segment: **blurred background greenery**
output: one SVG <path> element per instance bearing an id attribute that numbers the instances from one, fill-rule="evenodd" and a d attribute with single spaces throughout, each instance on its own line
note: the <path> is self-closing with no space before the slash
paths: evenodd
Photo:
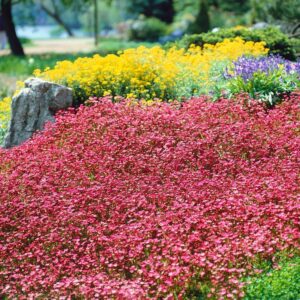
<path id="1" fill-rule="evenodd" d="M 293 38 L 299 38 L 300 5 L 298 0 L 287 0 L 283 1 L 275 0 L 186 0 L 22 0 L 15 2 L 4 0 L 0 0 L 3 14 L 5 10 L 3 3 L 10 3 L 14 23 L 19 37 L 24 45 L 30 45 L 30 40 L 41 39 L 75 37 L 95 37 L 95 32 L 99 41 L 104 37 L 112 37 L 126 41 L 130 40 L 143 41 L 155 41 L 164 42 L 178 39 L 185 34 L 201 33 L 218 28 L 225 28 L 243 25 L 250 26 L 254 24 L 258 27 L 262 27 L 268 24 L 279 26 L 283 32 L 287 33 Z"/>

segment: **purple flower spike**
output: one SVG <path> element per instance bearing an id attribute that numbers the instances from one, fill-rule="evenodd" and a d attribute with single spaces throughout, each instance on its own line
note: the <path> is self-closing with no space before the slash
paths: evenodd
<path id="1" fill-rule="evenodd" d="M 224 74 L 225 78 L 229 78 L 241 76 L 245 82 L 246 81 L 253 78 L 254 73 L 259 72 L 269 75 L 275 71 L 279 70 L 280 66 L 283 66 L 286 73 L 289 74 L 297 73 L 300 77 L 300 62 L 294 63 L 279 56 L 270 56 L 268 57 L 261 57 L 257 58 L 249 57 L 240 57 L 236 62 L 235 60 L 233 69 L 231 73 L 227 69 Z"/>

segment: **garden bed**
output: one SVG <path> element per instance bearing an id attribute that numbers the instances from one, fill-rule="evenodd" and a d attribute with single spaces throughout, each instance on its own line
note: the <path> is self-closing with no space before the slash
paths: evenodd
<path id="1" fill-rule="evenodd" d="M 91 100 L 88 105 L 58 115 L 56 124 L 48 124 L 46 130 L 24 144 L 11 150 L 0 150 L 0 191 L 7 191 L 0 194 L 0 285 L 3 293 L 11 298 L 65 297 L 95 299 L 160 299 L 243 298 L 253 294 L 253 290 L 247 290 L 246 280 L 266 270 L 264 262 L 268 262 L 268 270 L 275 268 L 282 260 L 299 255 L 299 145 L 299 93 L 294 93 L 281 104 L 270 110 L 245 95 L 240 95 L 230 100 L 222 99 L 212 104 L 206 97 L 195 98 L 185 103 L 154 103 L 150 106 L 124 101 L 113 104 L 109 98 Z"/>

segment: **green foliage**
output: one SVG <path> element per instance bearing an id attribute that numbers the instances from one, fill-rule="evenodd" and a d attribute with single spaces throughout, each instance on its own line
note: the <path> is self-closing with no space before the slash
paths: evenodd
<path id="1" fill-rule="evenodd" d="M 212 289 L 212 285 L 208 280 L 204 280 L 204 279 L 200 277 L 200 274 L 198 274 L 191 278 L 190 278 L 188 286 L 183 297 L 184 300 L 203 300 L 208 299 L 207 296 L 210 292 L 211 287 Z"/>
<path id="2" fill-rule="evenodd" d="M 4 73 L 8 75 L 32 75 L 33 71 L 38 68 L 44 69 L 47 67 L 53 67 L 57 61 L 62 60 L 73 60 L 81 56 L 87 54 L 80 53 L 76 54 L 50 54 L 34 55 L 23 58 L 18 57 L 9 55 L 1 57 L 0 64 L 0 73 Z"/>
<path id="3" fill-rule="evenodd" d="M 5 137 L 7 132 L 7 130 L 2 128 L 1 126 L 0 128 L 0 146 L 4 144 Z"/>
<path id="4" fill-rule="evenodd" d="M 249 0 L 225 0 L 227 1 L 221 0 L 210 0 L 211 4 L 224 11 L 240 13 L 245 13 L 250 9 L 250 5 Z"/>
<path id="5" fill-rule="evenodd" d="M 222 41 L 226 38 L 231 38 L 240 37 L 246 41 L 252 41 L 256 42 L 263 41 L 266 43 L 266 47 L 270 49 L 270 54 L 278 54 L 287 59 L 295 60 L 296 58 L 295 50 L 292 43 L 285 34 L 281 32 L 278 28 L 274 27 L 268 27 L 264 29 L 253 29 L 253 30 L 245 28 L 239 29 L 230 28 L 228 29 L 224 28 L 216 32 L 211 32 L 199 34 L 190 35 L 186 35 L 181 41 L 176 44 L 180 47 L 188 48 L 192 44 L 194 44 L 202 47 L 205 43 L 211 44 L 215 44 Z"/>
<path id="6" fill-rule="evenodd" d="M 250 8 L 250 0 L 207 0 L 207 3 L 209 7 L 209 9 L 213 8 L 217 9 L 221 12 L 229 12 L 233 13 L 237 15 L 247 13 L 247 12 Z M 173 0 L 174 4 L 174 7 L 177 13 L 189 13 L 197 11 L 197 9 L 199 9 L 198 1 L 192 0 Z"/>
<path id="7" fill-rule="evenodd" d="M 299 0 L 252 0 L 251 3 L 254 16 L 255 20 L 262 20 L 267 22 L 282 21 L 290 23 L 299 22 L 300 18 L 300 5 Z"/>
<path id="8" fill-rule="evenodd" d="M 22 37 L 21 36 L 20 40 L 22 44 L 23 45 L 27 45 L 28 47 L 28 45 L 32 46 L 34 44 L 32 40 L 28 38 Z"/>
<path id="9" fill-rule="evenodd" d="M 245 295 L 244 300 L 295 300 L 300 299 L 300 257 L 296 256 L 295 258 L 282 262 L 279 266 L 279 269 L 272 269 L 264 273 L 259 276 L 252 278 L 247 278 L 250 280 L 250 284 L 246 286 L 245 291 Z"/>
<path id="10" fill-rule="evenodd" d="M 214 7 L 210 7 L 210 13 L 209 11 L 211 28 L 228 28 L 236 26 L 247 26 L 251 24 L 251 16 L 249 12 L 247 12 L 243 14 L 242 13 L 236 14 L 228 11 L 224 11 Z"/>
<path id="11" fill-rule="evenodd" d="M 298 57 L 300 57 L 300 39 L 298 38 L 291 38 L 290 41 L 293 48 L 294 50 L 295 48 L 295 51 Z"/>
<path id="12" fill-rule="evenodd" d="M 8 88 L 4 86 L 2 87 L 1 85 L 0 90 L 0 99 L 2 99 L 8 95 Z"/>
<path id="13" fill-rule="evenodd" d="M 245 92 L 249 94 L 251 98 L 263 100 L 267 105 L 271 107 L 275 105 L 276 103 L 281 101 L 281 95 L 285 93 L 289 93 L 295 89 L 295 85 L 298 80 L 296 75 L 285 75 L 281 69 L 270 74 L 266 74 L 261 72 L 254 73 L 252 78 L 245 80 L 240 77 L 235 78 L 229 81 L 227 85 L 227 89 L 229 90 L 230 94 L 237 94 Z"/>
<path id="14" fill-rule="evenodd" d="M 155 45 L 159 45 L 158 43 L 146 42 L 130 41 L 119 39 L 109 38 L 105 38 L 107 39 L 102 39 L 99 46 L 98 47 L 98 51 L 103 55 L 111 53 L 116 53 L 119 51 L 131 48 L 136 48 L 143 45 L 143 46 L 148 47 L 152 47 Z"/>
<path id="15" fill-rule="evenodd" d="M 2 117 L 5 115 L 5 112 L 2 112 L 1 109 L 1 103 L 2 99 L 8 96 L 9 92 L 7 87 L 5 86 L 1 86 L 0 89 L 0 146 L 3 144 L 5 136 L 6 136 L 7 131 L 8 119 Z M 0 298 L 1 300 L 1 296 Z"/>
<path id="16" fill-rule="evenodd" d="M 163 22 L 170 23 L 172 22 L 175 14 L 175 12 L 173 4 L 173 0 L 129 0 L 131 1 L 127 1 L 127 10 L 135 16 L 137 16 L 141 14 L 146 16 L 147 17 L 152 17 L 157 18 L 163 21 Z"/>
<path id="17" fill-rule="evenodd" d="M 126 4 L 122 1 L 114 1 L 110 4 L 108 0 L 106 1 L 100 0 L 102 1 L 98 1 L 98 12 L 99 26 L 99 30 L 104 30 L 113 28 L 117 24 L 124 21 Z M 91 34 L 95 33 L 93 31 L 94 20 L 90 17 L 94 14 L 94 5 L 85 5 L 86 9 L 84 12 L 79 14 L 78 18 L 81 25 L 81 29 L 85 32 Z M 69 15 L 72 17 L 72 14 Z M 101 43 L 101 39 L 99 42 Z"/>
<path id="18" fill-rule="evenodd" d="M 153 42 L 157 41 L 160 37 L 164 36 L 167 32 L 168 28 L 167 24 L 156 18 L 141 18 L 138 20 L 133 22 L 130 29 L 129 34 L 129 39 L 137 41 L 148 41 Z"/>
<path id="19" fill-rule="evenodd" d="M 248 25 L 252 23 L 251 16 L 250 4 L 250 0 L 207 0 L 208 12 L 210 28 L 221 27 L 230 27 L 240 25 Z M 192 22 L 194 22 L 197 15 L 200 9 L 201 0 L 194 1 L 192 0 L 174 0 L 174 7 L 176 11 L 175 24 L 176 28 L 186 31 L 190 27 Z M 192 32 L 193 30 L 188 31 Z"/>

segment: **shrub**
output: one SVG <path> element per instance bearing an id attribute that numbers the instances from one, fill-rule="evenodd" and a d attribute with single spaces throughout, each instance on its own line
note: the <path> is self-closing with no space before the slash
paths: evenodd
<path id="1" fill-rule="evenodd" d="M 85 106 L 59 115 L 55 124 L 50 123 L 42 134 L 37 134 L 31 141 L 10 150 L 0 150 L 0 280 L 0 290 L 10 298 L 63 298 L 110 299 L 179 298 L 208 293 L 218 298 L 239 298 L 243 296 L 243 278 L 259 272 L 253 263 L 258 260 L 274 260 L 279 251 L 290 253 L 299 247 L 299 194 L 300 190 L 299 131 L 299 94 L 292 94 L 290 99 L 270 110 L 240 95 L 233 102 L 223 99 L 214 103 L 207 102 L 205 98 L 196 98 L 181 104 L 156 103 L 151 106 L 131 105 L 127 102 L 113 103 L 105 98 L 89 107 Z"/>
<path id="2" fill-rule="evenodd" d="M 294 60 L 296 59 L 296 55 L 295 50 L 293 47 L 293 43 L 288 38 L 288 36 L 281 32 L 278 28 L 274 27 L 268 27 L 264 29 L 248 29 L 243 27 L 237 29 L 233 28 L 229 29 L 220 29 L 216 32 L 211 32 L 199 34 L 190 35 L 186 35 L 178 44 L 178 46 L 187 48 L 194 44 L 202 47 L 205 43 L 211 44 L 215 44 L 221 42 L 227 38 L 231 39 L 237 37 L 241 37 L 243 40 L 248 41 L 259 42 L 263 41 L 265 42 L 270 54 L 279 55 L 287 59 Z"/>
<path id="3" fill-rule="evenodd" d="M 66 61 L 60 62 L 52 69 L 46 69 L 44 72 L 36 71 L 36 76 L 71 87 L 73 89 L 75 98 L 78 103 L 82 103 L 90 96 L 96 96 L 98 97 L 108 95 L 140 99 L 151 100 L 158 98 L 167 101 L 176 99 L 181 100 L 204 93 L 213 83 L 211 76 L 211 67 L 217 62 L 234 60 L 243 55 L 248 55 L 259 56 L 267 53 L 263 43 L 245 42 L 238 38 L 232 41 L 226 40 L 215 45 L 205 45 L 202 50 L 198 47 L 193 47 L 188 50 L 174 48 L 165 50 L 158 46 L 150 49 L 145 47 L 139 47 L 136 49 L 128 49 L 118 55 L 110 55 L 103 57 L 96 55 L 92 58 L 79 58 L 74 62 Z"/>
<path id="4" fill-rule="evenodd" d="M 153 42 L 158 41 L 159 38 L 165 35 L 166 35 L 168 27 L 167 24 L 156 18 L 152 17 L 150 18 L 145 18 L 139 19 L 133 22 L 131 25 L 129 32 L 129 39 L 137 41 L 146 41 Z"/>

